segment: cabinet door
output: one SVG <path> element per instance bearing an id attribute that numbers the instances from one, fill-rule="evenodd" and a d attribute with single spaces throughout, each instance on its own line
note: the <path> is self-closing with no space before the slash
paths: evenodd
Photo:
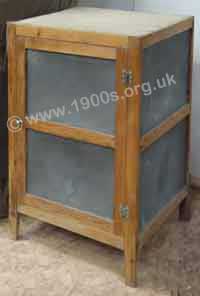
<path id="1" fill-rule="evenodd" d="M 122 73 L 127 60 L 125 50 L 121 49 L 92 46 L 90 47 L 86 44 L 71 44 L 66 46 L 62 43 L 54 43 L 48 40 L 48 52 L 43 43 L 20 39 L 17 44 L 18 57 L 16 95 L 13 101 L 13 115 L 19 116 L 21 121 L 17 119 L 20 129 L 15 138 L 18 143 L 18 149 L 13 152 L 15 158 L 20 178 L 14 173 L 16 181 L 13 187 L 17 193 L 17 199 L 21 205 L 21 212 L 26 213 L 27 207 L 35 207 L 39 216 L 48 222 L 45 211 L 54 209 L 56 216 L 60 210 L 78 220 L 82 217 L 81 223 L 94 221 L 95 227 L 106 227 L 106 231 L 112 232 L 116 229 L 112 226 L 121 224 L 119 210 L 124 191 L 124 171 L 125 143 L 126 113 L 126 99 L 119 100 L 123 90 L 122 83 Z"/>
<path id="2" fill-rule="evenodd" d="M 27 120 L 30 124 L 31 129 L 27 131 L 27 172 L 26 189 L 28 194 L 41 197 L 59 204 L 108 219 L 113 219 L 115 186 L 114 177 L 114 169 L 115 161 L 113 148 L 104 145 L 96 146 L 95 135 L 102 134 L 114 137 L 115 131 L 116 96 L 115 83 L 116 69 L 116 61 L 109 59 L 43 51 L 28 49 L 26 53 L 27 67 L 26 77 L 27 85 L 26 91 L 27 111 Z M 91 137 L 89 142 L 84 136 L 77 140 L 72 132 L 88 131 Z M 65 134 L 65 128 L 72 128 L 71 137 Z M 53 132 L 62 127 L 62 132 L 58 134 Z M 42 121 L 44 130 L 37 129 Z M 36 130 L 32 130 L 32 121 Z"/>

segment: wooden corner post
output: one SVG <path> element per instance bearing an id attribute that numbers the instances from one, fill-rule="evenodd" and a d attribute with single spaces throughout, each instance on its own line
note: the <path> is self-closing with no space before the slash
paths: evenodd
<path id="1" fill-rule="evenodd" d="M 191 218 L 191 203 L 192 199 L 191 192 L 191 133 L 192 113 L 192 94 L 193 64 L 194 41 L 194 18 L 193 21 L 192 27 L 190 30 L 190 41 L 189 46 L 188 67 L 188 102 L 190 106 L 190 112 L 188 120 L 188 126 L 187 130 L 188 136 L 188 148 L 186 157 L 187 159 L 187 180 L 188 194 L 187 196 L 180 205 L 179 210 L 179 219 L 182 221 L 189 221 Z"/>
<path id="2" fill-rule="evenodd" d="M 8 34 L 8 79 L 9 83 L 8 84 L 8 93 L 9 97 L 8 106 L 9 111 L 8 112 L 8 118 L 9 140 L 9 216 L 10 228 L 13 239 L 18 239 L 19 222 L 19 218 L 17 212 L 17 201 L 15 187 L 16 187 L 15 170 L 15 158 L 16 136 L 14 132 L 12 132 L 9 121 L 10 122 L 15 115 L 15 108 L 14 99 L 16 96 L 16 71 L 17 65 L 16 46 L 15 39 L 16 37 L 15 26 L 9 23 L 7 32 Z"/>
<path id="3" fill-rule="evenodd" d="M 137 252 L 138 242 L 139 220 L 139 182 L 140 160 L 140 116 L 141 94 L 141 87 L 142 79 L 141 75 L 142 67 L 142 49 L 140 39 L 131 38 L 129 39 L 128 58 L 128 72 L 132 77 L 132 81 L 129 81 L 129 85 L 126 91 L 127 103 L 127 127 L 126 150 L 126 193 L 125 197 L 129 213 L 127 219 L 124 219 L 123 225 L 124 235 L 125 268 L 126 281 L 127 285 L 134 286 L 137 284 Z"/>
<path id="4" fill-rule="evenodd" d="M 9 132 L 9 219 L 11 232 L 13 239 L 18 239 L 19 233 L 19 216 L 17 207 L 18 201 L 18 197 L 25 193 L 25 132 L 23 124 L 25 113 L 25 55 L 24 40 L 16 38 L 15 25 L 9 23 L 8 28 L 8 70 L 9 86 L 8 90 L 9 96 L 9 107 L 8 122 L 7 124 Z"/>
<path id="5" fill-rule="evenodd" d="M 126 163 L 126 143 L 127 121 L 127 101 L 125 97 L 126 84 L 123 80 L 123 72 L 127 70 L 128 66 L 128 57 L 127 59 L 128 53 L 127 48 L 118 48 L 117 51 L 116 76 L 117 103 L 116 108 L 116 134 L 115 165 L 115 190 L 114 213 L 114 230 L 116 235 L 122 235 L 122 222 L 121 215 L 120 211 L 125 202 L 123 197 L 126 195 L 125 190 L 125 183 L 126 177 L 125 173 Z"/>

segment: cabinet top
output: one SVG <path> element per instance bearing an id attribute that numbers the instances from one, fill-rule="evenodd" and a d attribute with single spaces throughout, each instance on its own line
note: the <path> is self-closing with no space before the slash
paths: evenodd
<path id="1" fill-rule="evenodd" d="M 128 11 L 105 9 L 82 7 L 76 7 L 59 12 L 50 14 L 32 18 L 14 23 L 17 25 L 29 25 L 39 27 L 62 29 L 69 31 L 70 30 L 74 31 L 89 32 L 118 35 L 138 37 L 142 37 L 154 33 L 172 26 L 184 21 L 190 20 L 192 17 L 173 15 L 164 15 L 132 11 Z"/>

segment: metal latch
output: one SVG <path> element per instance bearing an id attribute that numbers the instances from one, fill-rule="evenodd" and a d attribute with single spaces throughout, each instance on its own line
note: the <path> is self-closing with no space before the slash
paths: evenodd
<path id="1" fill-rule="evenodd" d="M 129 209 L 127 205 L 121 205 L 120 208 L 120 215 L 121 219 L 128 219 L 129 215 Z"/>
<path id="2" fill-rule="evenodd" d="M 128 71 L 124 70 L 122 72 L 122 80 L 124 84 L 128 85 L 132 85 L 133 83 L 133 75 L 132 71 Z"/>

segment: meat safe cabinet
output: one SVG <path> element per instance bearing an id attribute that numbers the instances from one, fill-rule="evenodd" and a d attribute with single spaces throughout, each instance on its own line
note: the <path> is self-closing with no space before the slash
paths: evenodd
<path id="1" fill-rule="evenodd" d="M 163 16 L 131 12 L 86 8 L 74 8 L 62 12 L 9 24 L 8 32 L 9 46 L 9 122 L 10 222 L 13 235 L 17 240 L 20 213 L 61 227 L 123 250 L 125 255 L 125 275 L 127 284 L 136 284 L 136 264 L 137 252 L 174 210 L 180 206 L 180 215 L 183 219 L 188 217 L 190 180 L 189 175 L 189 139 L 191 100 L 192 48 L 193 38 L 193 18 L 173 16 Z"/>

